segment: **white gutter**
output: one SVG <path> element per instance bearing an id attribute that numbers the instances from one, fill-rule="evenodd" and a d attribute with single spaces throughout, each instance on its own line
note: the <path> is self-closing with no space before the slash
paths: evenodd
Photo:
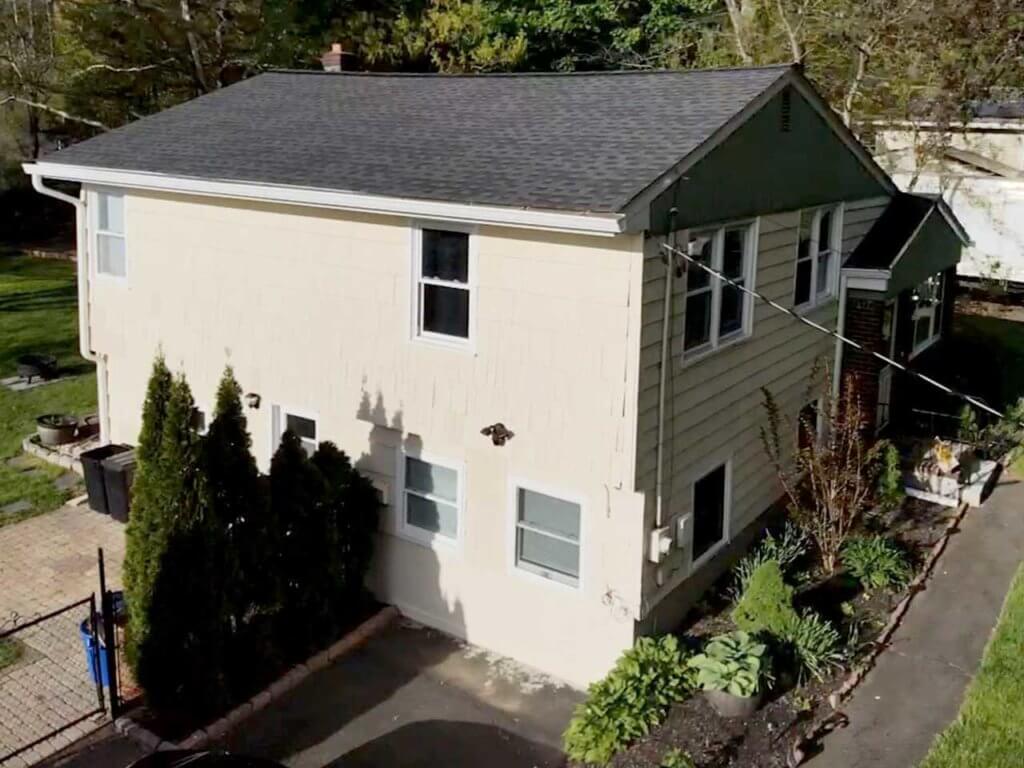
<path id="1" fill-rule="evenodd" d="M 45 186 L 42 175 L 36 172 L 30 172 L 33 189 L 39 193 L 74 206 L 76 218 L 76 253 L 77 287 L 79 318 L 79 352 L 84 359 L 97 364 L 98 401 L 101 437 L 101 442 L 107 442 L 109 434 L 109 416 L 107 404 L 106 356 L 96 354 L 92 348 L 89 291 L 89 270 L 86 217 L 86 205 L 83 197 L 76 197 Z M 25 168 L 28 173 L 32 166 L 26 163 Z"/>
<path id="2" fill-rule="evenodd" d="M 888 282 L 891 277 L 891 271 L 887 269 L 845 268 L 841 268 L 841 283 L 850 289 L 883 292 L 888 291 Z M 841 292 L 840 300 L 842 304 L 843 296 Z"/>
<path id="3" fill-rule="evenodd" d="M 131 189 L 149 190 L 299 205 L 474 224 L 488 224 L 606 236 L 613 236 L 624 232 L 625 217 L 620 214 L 594 214 L 467 204 L 363 194 L 325 189 L 172 176 L 160 174 L 76 166 L 43 161 L 23 166 L 26 173 L 50 178 Z"/>

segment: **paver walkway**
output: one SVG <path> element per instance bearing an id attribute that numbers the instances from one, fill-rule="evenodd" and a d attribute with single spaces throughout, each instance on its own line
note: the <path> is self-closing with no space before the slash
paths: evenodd
<path id="1" fill-rule="evenodd" d="M 917 595 L 891 644 L 845 708 L 851 725 L 825 738 L 824 752 L 808 763 L 813 768 L 913 768 L 924 758 L 935 737 L 957 716 L 965 690 L 978 668 L 985 647 L 998 620 L 1004 599 L 1024 552 L 1024 483 L 1005 475 L 982 508 L 968 511 L 959 531 L 951 539 L 923 593 Z"/>
<path id="2" fill-rule="evenodd" d="M 0 528 L 0 628 L 6 629 L 87 597 L 98 590 L 97 547 L 104 547 L 109 586 L 119 586 L 124 549 L 124 526 L 85 507 L 64 507 L 54 512 Z M 96 690 L 89 676 L 77 625 L 89 612 L 84 606 L 15 634 L 24 647 L 20 661 L 0 671 L 0 756 L 35 739 L 97 707 Z M 68 730 L 28 752 L 3 763 L 4 767 L 29 765 L 67 745 L 97 726 L 89 720 Z"/>

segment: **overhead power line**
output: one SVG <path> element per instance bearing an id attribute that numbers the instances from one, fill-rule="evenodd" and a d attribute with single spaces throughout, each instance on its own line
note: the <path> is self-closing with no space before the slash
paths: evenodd
<path id="1" fill-rule="evenodd" d="M 861 344 L 811 320 L 789 308 L 783 306 L 761 293 L 731 279 L 719 271 L 700 261 L 684 251 L 662 242 L 661 247 L 666 251 L 682 258 L 688 263 L 700 268 L 715 278 L 763 302 L 778 311 L 788 315 L 798 321 L 853 348 L 870 355 L 879 360 L 948 394 L 961 399 L 999 418 L 1003 418 L 1004 414 L 976 398 L 946 385 L 926 375 L 912 369 L 887 356 L 867 348 Z"/>

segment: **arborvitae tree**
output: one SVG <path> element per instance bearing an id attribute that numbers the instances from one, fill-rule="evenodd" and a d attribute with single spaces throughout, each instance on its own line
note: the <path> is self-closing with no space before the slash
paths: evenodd
<path id="1" fill-rule="evenodd" d="M 141 430 L 136 451 L 137 466 L 132 487 L 131 515 L 126 529 L 126 551 L 124 563 L 124 577 L 129 623 L 126 648 L 129 663 L 135 670 L 138 657 L 137 651 L 147 632 L 149 608 L 154 577 L 164 545 L 164 536 L 158 491 L 160 476 L 158 461 L 173 378 L 161 354 L 154 361 L 143 409 Z"/>
<path id="2" fill-rule="evenodd" d="M 187 382 L 181 375 L 173 380 L 166 410 L 159 455 L 155 464 L 160 477 L 156 489 L 156 508 L 162 519 L 157 527 L 165 534 L 157 541 L 161 546 L 156 555 L 156 567 L 146 614 L 147 630 L 138 647 L 137 678 L 151 703 L 158 708 L 183 710 L 205 716 L 220 710 L 225 701 L 223 654 L 225 620 L 221 588 L 216 582 L 217 570 L 213 565 L 215 554 L 224 550 L 221 532 L 211 524 L 205 506 L 207 496 L 201 462 L 200 439 L 193 427 L 194 402 Z"/>
<path id="3" fill-rule="evenodd" d="M 373 553 L 373 537 L 377 528 L 380 503 L 377 491 L 369 480 L 353 467 L 348 456 L 331 442 L 325 442 L 320 444 L 312 460 L 323 476 L 325 483 L 325 492 L 322 504 L 324 516 L 328 518 L 337 535 L 337 549 L 329 554 L 328 567 L 337 597 L 348 605 L 359 599 L 364 588 L 364 579 Z M 344 608 L 339 606 L 338 615 L 344 615 Z"/>

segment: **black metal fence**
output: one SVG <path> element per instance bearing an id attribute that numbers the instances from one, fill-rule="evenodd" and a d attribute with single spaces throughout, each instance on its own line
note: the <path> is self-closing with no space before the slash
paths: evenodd
<path id="1" fill-rule="evenodd" d="M 28 620 L 10 619 L 0 633 L 0 765 L 9 766 L 29 765 L 69 744 L 95 727 L 94 720 L 106 712 L 104 688 L 96 670 L 100 670 L 102 662 L 99 646 L 88 639 L 98 637 L 99 621 L 95 596 L 90 596 Z"/>

